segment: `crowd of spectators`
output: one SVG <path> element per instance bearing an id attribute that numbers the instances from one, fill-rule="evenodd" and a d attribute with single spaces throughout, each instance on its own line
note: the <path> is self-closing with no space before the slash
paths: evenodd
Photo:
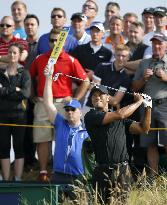
<path id="1" fill-rule="evenodd" d="M 39 163 L 39 181 L 48 181 L 52 178 L 54 182 L 70 182 L 68 176 L 84 175 L 84 166 L 81 158 L 83 141 L 89 137 L 82 121 L 87 111 L 92 109 L 91 89 L 93 84 L 108 86 L 108 91 L 100 93 L 109 95 L 108 102 L 109 109 L 116 113 L 124 107 L 132 103 L 134 96 L 127 93 L 140 92 L 148 95 L 153 99 L 152 122 L 152 127 L 166 128 L 167 98 L 167 7 L 143 8 L 142 14 L 131 12 L 120 15 L 121 7 L 117 2 L 108 2 L 104 14 L 105 18 L 104 22 L 96 21 L 96 16 L 100 9 L 95 0 L 86 0 L 79 10 L 71 15 L 68 35 L 63 48 L 51 72 L 48 66 L 48 60 L 62 30 L 66 25 L 67 18 L 65 9 L 55 6 L 50 13 L 51 30 L 38 37 L 38 31 L 41 23 L 38 14 L 31 14 L 24 2 L 19 0 L 12 3 L 11 8 L 11 14 L 7 14 L 0 19 L 0 123 L 34 125 L 34 127 L 26 127 L 0 126 L 0 147 L 1 171 L 3 180 L 10 180 L 10 159 L 11 135 L 15 155 L 13 180 L 21 181 L 24 168 L 29 166 L 32 170 L 36 163 Z M 150 168 L 149 174 L 154 175 L 158 172 L 158 165 L 159 159 L 158 148 L 159 144 L 163 145 L 166 153 L 167 139 L 167 130 L 162 130 L 142 136 L 131 134 L 126 134 L 126 148 L 130 158 L 120 159 L 118 163 L 126 161 L 138 168 L 133 151 L 137 147 L 146 147 L 147 164 Z M 136 109 L 127 116 L 139 122 L 142 117 L 144 109 L 140 105 L 140 109 Z M 47 169 L 48 161 L 52 160 L 51 149 L 54 149 L 53 166 L 53 177 L 49 176 Z M 93 121 L 86 120 L 89 131 L 92 135 L 91 124 L 93 124 L 96 133 L 95 123 L 96 119 L 92 118 Z M 50 77 L 62 72 L 54 82 Z M 52 148 L 52 141 L 55 141 L 55 148 Z M 143 99 L 138 96 L 141 105 Z M 141 14 L 142 22 L 138 20 Z M 54 131 L 50 127 L 53 123 Z M 34 156 L 37 151 L 37 160 Z M 109 161 L 110 165 L 116 162 Z"/>

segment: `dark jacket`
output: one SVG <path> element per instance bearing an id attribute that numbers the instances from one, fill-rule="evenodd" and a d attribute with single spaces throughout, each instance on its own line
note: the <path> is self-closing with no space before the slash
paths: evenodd
<path id="1" fill-rule="evenodd" d="M 6 69 L 0 69 L 0 113 L 3 114 L 11 114 L 17 112 L 24 112 L 26 109 L 26 98 L 27 100 L 30 95 L 31 87 L 31 79 L 28 71 L 24 70 L 24 68 L 20 67 L 19 67 L 17 71 L 19 72 L 16 75 L 12 76 L 8 76 Z M 18 87 L 22 90 L 19 91 L 16 91 L 16 87 Z"/>
<path id="2" fill-rule="evenodd" d="M 94 71 L 96 67 L 99 63 L 105 62 L 109 62 L 112 56 L 112 52 L 108 49 L 103 46 L 95 53 L 94 54 L 94 50 L 91 48 L 90 43 L 90 41 L 89 43 L 77 46 L 70 54 L 79 60 L 80 64 L 85 68 Z"/>
<path id="3" fill-rule="evenodd" d="M 148 46 L 142 43 L 139 43 L 137 47 L 133 53 L 130 57 L 129 61 L 133 61 L 141 59 L 143 59 L 144 54 L 145 50 L 150 46 Z M 125 45 L 129 46 L 129 42 Z"/>

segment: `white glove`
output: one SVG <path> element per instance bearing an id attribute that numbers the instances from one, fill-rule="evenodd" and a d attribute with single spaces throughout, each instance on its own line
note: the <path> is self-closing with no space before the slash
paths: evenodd
<path id="1" fill-rule="evenodd" d="M 147 95 L 142 93 L 143 94 L 141 94 L 144 100 L 143 99 L 143 103 L 144 107 L 148 107 L 152 108 L 152 101 L 151 97 Z"/>

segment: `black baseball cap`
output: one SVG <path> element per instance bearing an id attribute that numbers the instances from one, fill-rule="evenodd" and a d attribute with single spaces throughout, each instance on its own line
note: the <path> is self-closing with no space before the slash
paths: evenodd
<path id="1" fill-rule="evenodd" d="M 74 13 L 71 18 L 71 20 L 75 20 L 73 19 L 78 18 L 82 20 L 83 21 L 87 21 L 87 19 L 86 15 L 85 15 L 82 13 L 77 12 L 79 13 Z"/>
<path id="2" fill-rule="evenodd" d="M 154 12 L 154 8 L 150 7 L 146 8 L 145 8 L 142 13 L 142 15 L 147 14 L 152 14 L 153 16 Z"/>
<path id="3" fill-rule="evenodd" d="M 167 43 L 167 36 L 166 36 L 162 33 L 155 33 L 154 36 L 149 40 L 152 41 L 155 39 L 161 41 L 161 42 L 166 41 Z"/>
<path id="4" fill-rule="evenodd" d="M 154 8 L 154 16 L 163 16 L 161 17 L 167 16 L 167 8 L 165 7 L 158 7 Z"/>
<path id="5" fill-rule="evenodd" d="M 105 94 L 109 94 L 107 87 L 103 86 L 104 85 L 100 85 L 98 86 L 94 86 L 91 91 L 90 94 L 91 97 L 95 91 L 100 91 L 100 92 Z"/>

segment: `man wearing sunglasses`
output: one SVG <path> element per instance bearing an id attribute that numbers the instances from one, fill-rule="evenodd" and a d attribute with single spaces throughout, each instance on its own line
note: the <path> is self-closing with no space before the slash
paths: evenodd
<path id="1" fill-rule="evenodd" d="M 86 31 L 89 35 L 90 33 L 90 26 L 94 20 L 98 12 L 98 7 L 97 3 L 93 0 L 88 0 L 83 4 L 82 8 L 82 12 L 87 18 L 86 27 Z"/>
<path id="2" fill-rule="evenodd" d="M 13 33 L 15 29 L 15 24 L 13 18 L 10 16 L 4 16 L 1 21 L 0 24 L 0 65 L 6 65 L 7 62 L 8 64 L 8 55 L 7 57 L 8 49 L 9 45 L 15 42 L 16 42 L 22 45 L 24 49 L 22 53 L 21 54 L 20 63 L 23 63 L 24 65 L 24 62 L 28 55 L 28 45 L 27 41 L 23 40 L 24 39 L 16 38 L 13 34 Z"/>
<path id="3" fill-rule="evenodd" d="M 51 181 L 58 184 L 71 184 L 75 183 L 74 181 L 81 179 L 84 173 L 84 169 L 81 155 L 82 145 L 84 141 L 88 136 L 86 129 L 83 126 L 81 119 L 82 114 L 81 111 L 81 105 L 79 101 L 74 99 L 64 104 L 65 117 L 60 114 L 57 109 L 53 101 L 52 87 L 53 83 L 53 66 L 51 72 L 46 65 L 44 72 L 46 78 L 44 90 L 44 97 L 43 95 L 45 107 L 50 121 L 53 125 L 56 132 L 55 140 L 56 138 L 56 144 L 54 152 L 53 163 L 53 169 L 54 173 Z M 59 76 L 58 81 L 61 76 Z"/>
<path id="4" fill-rule="evenodd" d="M 67 19 L 66 18 L 66 12 L 62 8 L 54 7 L 51 13 L 51 19 L 52 29 L 62 29 L 65 25 Z M 49 43 L 49 33 L 45 33 L 47 34 L 44 34 L 39 38 L 37 51 L 38 55 L 48 52 L 50 50 Z M 73 36 L 69 35 L 68 34 L 64 47 L 64 49 L 67 53 L 74 49 L 77 45 L 77 41 Z"/>
<path id="5" fill-rule="evenodd" d="M 45 109 L 43 101 L 43 93 L 45 81 L 45 77 L 43 73 L 55 44 L 57 40 L 61 30 L 51 30 L 49 35 L 49 39 L 50 51 L 37 57 L 33 62 L 30 69 L 30 73 L 33 80 L 32 81 L 37 85 L 37 89 L 35 89 L 36 97 L 37 102 L 35 103 L 34 114 L 34 125 L 51 125 L 48 118 L 48 114 Z M 63 75 L 56 81 L 54 81 L 52 85 L 53 99 L 57 109 L 61 114 L 64 114 L 64 102 L 68 102 L 74 97 L 79 100 L 83 97 L 88 88 L 89 84 L 88 82 L 81 82 L 77 87 L 75 96 L 72 90 L 72 78 L 67 77 Z M 49 142 L 51 142 L 53 138 L 53 133 L 51 129 L 46 129 L 35 128 L 33 131 L 33 137 L 34 143 L 37 143 L 37 150 L 39 161 L 40 167 L 40 171 L 39 180 L 42 181 L 47 177 L 47 165 L 49 150 Z M 70 75 L 79 78 L 83 80 L 89 81 L 86 73 L 83 69 L 78 60 L 74 58 L 68 54 L 63 50 L 62 50 L 54 67 L 54 74 L 59 73 Z"/>

